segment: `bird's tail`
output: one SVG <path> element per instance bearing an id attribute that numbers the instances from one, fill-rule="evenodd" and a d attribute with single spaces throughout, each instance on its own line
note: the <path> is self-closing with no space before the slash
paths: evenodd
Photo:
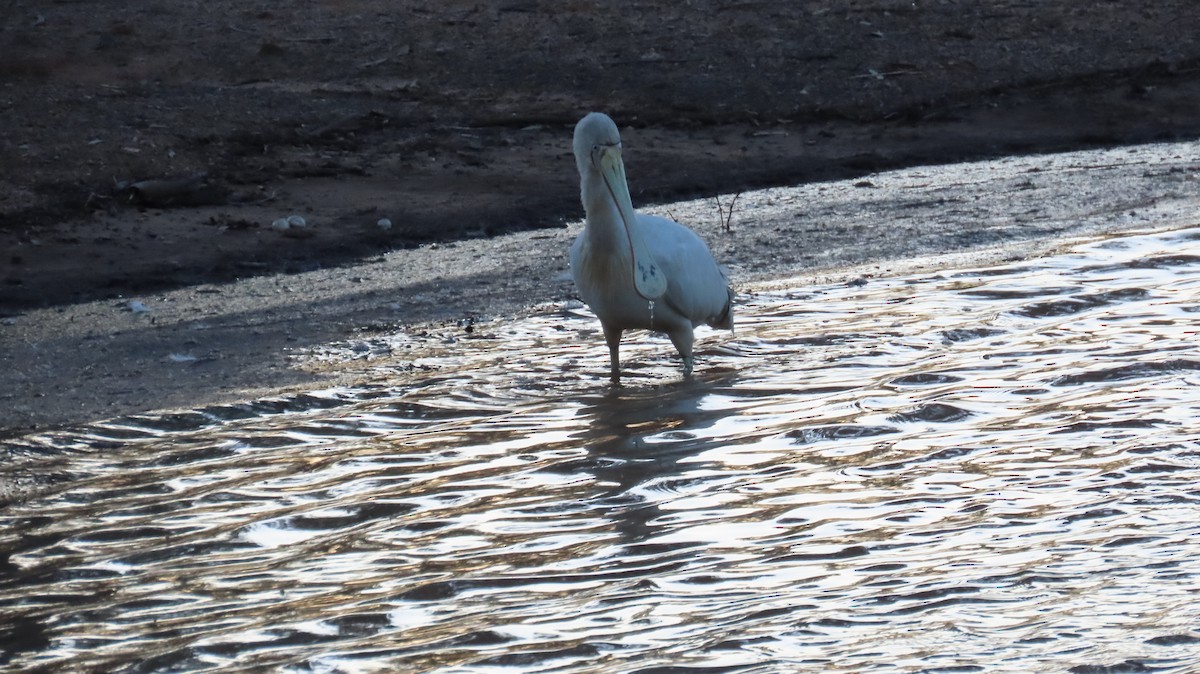
<path id="1" fill-rule="evenodd" d="M 727 300 L 721 312 L 709 325 L 714 328 L 727 329 L 734 332 L 734 320 L 733 307 L 734 291 L 730 286 L 727 290 Z"/>

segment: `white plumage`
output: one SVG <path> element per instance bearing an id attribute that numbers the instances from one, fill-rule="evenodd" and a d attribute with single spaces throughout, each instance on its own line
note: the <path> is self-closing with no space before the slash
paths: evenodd
<path id="1" fill-rule="evenodd" d="M 733 327 L 732 290 L 706 244 L 689 228 L 665 218 L 634 213 L 622 163 L 619 132 L 613 120 L 601 113 L 592 113 L 584 117 L 575 128 L 573 146 L 581 181 L 581 196 L 586 215 L 586 226 L 571 248 L 571 271 L 581 297 L 599 318 L 609 348 L 612 380 L 619 380 L 619 344 L 624 329 L 645 329 L 666 333 L 683 359 L 685 377 L 691 375 L 693 364 L 693 327 L 703 324 L 728 329 Z"/>

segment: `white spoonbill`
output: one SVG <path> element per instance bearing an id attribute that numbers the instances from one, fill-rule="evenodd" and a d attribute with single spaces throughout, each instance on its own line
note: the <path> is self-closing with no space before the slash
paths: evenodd
<path id="1" fill-rule="evenodd" d="M 571 271 L 580 295 L 600 320 L 610 354 L 611 379 L 620 380 L 619 343 L 625 329 L 644 329 L 666 333 L 683 359 L 684 376 L 690 376 L 693 368 L 693 328 L 703 323 L 716 328 L 733 329 L 732 289 L 706 244 L 688 228 L 667 218 L 635 213 L 631 202 L 621 155 L 621 142 L 616 124 L 606 115 L 594 112 L 584 117 L 574 128 L 573 150 L 581 179 L 581 198 L 586 214 L 586 227 L 571 247 Z"/>

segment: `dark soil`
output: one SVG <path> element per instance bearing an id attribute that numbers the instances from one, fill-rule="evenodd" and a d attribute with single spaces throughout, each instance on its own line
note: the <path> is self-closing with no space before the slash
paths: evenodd
<path id="1" fill-rule="evenodd" d="M 11 0 L 0 23 L 0 313 L 190 284 L 331 266 L 397 247 L 556 226 L 581 216 L 569 141 L 572 124 L 587 110 L 607 110 L 624 129 L 637 204 L 765 186 L 854 176 L 892 167 L 1001 155 L 1200 136 L 1200 14 L 1190 0 L 1163 0 L 1153 3 L 1000 0 L 747 2 L 645 1 L 636 4 L 523 0 L 501 2 L 333 0 L 306 3 Z M 303 215 L 311 227 L 281 233 L 269 225 L 290 214 Z M 375 225 L 384 216 L 395 224 L 389 231 Z"/>

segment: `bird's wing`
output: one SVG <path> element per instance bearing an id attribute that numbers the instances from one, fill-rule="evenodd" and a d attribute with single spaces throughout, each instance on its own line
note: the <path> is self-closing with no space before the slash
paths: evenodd
<path id="1" fill-rule="evenodd" d="M 732 295 L 727 278 L 718 265 L 708 247 L 700 237 L 683 225 L 662 217 L 639 214 L 638 219 L 647 246 L 667 277 L 668 287 L 664 300 L 670 307 L 696 324 L 704 323 L 724 327 L 730 318 L 729 312 Z"/>

